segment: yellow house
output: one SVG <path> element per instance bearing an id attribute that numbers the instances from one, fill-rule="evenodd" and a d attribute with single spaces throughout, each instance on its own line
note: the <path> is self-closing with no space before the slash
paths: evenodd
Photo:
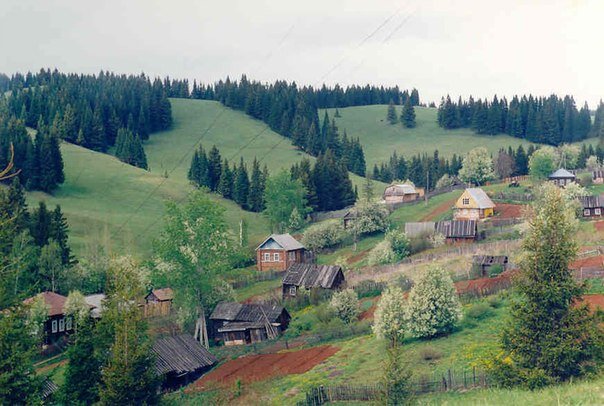
<path id="1" fill-rule="evenodd" d="M 474 220 L 481 219 L 493 216 L 495 205 L 485 192 L 480 188 L 467 188 L 456 202 L 455 209 L 454 218 L 460 220 Z"/>

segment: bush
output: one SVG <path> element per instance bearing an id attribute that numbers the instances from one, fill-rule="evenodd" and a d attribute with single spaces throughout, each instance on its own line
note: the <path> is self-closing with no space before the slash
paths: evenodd
<path id="1" fill-rule="evenodd" d="M 437 360 L 441 358 L 442 358 L 443 354 L 442 352 L 431 346 L 426 346 L 419 351 L 419 354 L 422 360 L 426 361 L 430 361 Z"/>
<path id="2" fill-rule="evenodd" d="M 384 204 L 371 202 L 369 203 L 363 203 L 359 204 L 353 209 L 356 215 L 356 217 L 351 224 L 350 230 L 352 234 L 356 234 L 358 236 L 378 232 L 382 232 L 386 230 L 389 223 L 388 218 L 389 214 L 388 210 Z"/>
<path id="3" fill-rule="evenodd" d="M 330 304 L 336 315 L 339 318 L 347 324 L 351 323 L 358 319 L 360 312 L 358 297 L 355 291 L 351 289 L 348 289 L 335 293 L 332 297 Z"/>
<path id="4" fill-rule="evenodd" d="M 415 254 L 426 250 L 432 248 L 432 245 L 429 236 L 418 236 L 410 239 L 409 244 L 409 250 L 411 254 Z"/>
<path id="5" fill-rule="evenodd" d="M 404 275 L 398 275 L 394 280 L 391 285 L 399 288 L 404 292 L 408 291 L 409 290 L 413 287 L 413 282 L 411 279 Z"/>
<path id="6" fill-rule="evenodd" d="M 302 240 L 302 244 L 306 246 L 306 248 L 312 251 L 320 251 L 326 248 L 332 247 L 342 243 L 345 235 L 344 230 L 341 224 L 337 222 L 323 222 L 308 228 L 304 234 Z"/>
<path id="7" fill-rule="evenodd" d="M 373 266 L 387 264 L 395 262 L 396 256 L 388 240 L 383 240 L 374 247 L 369 253 L 367 259 L 368 264 Z"/>
<path id="8" fill-rule="evenodd" d="M 406 301 L 404 297 L 403 292 L 399 287 L 389 287 L 382 295 L 375 311 L 374 318 L 373 331 L 376 337 L 389 340 L 391 342 L 400 342 L 404 336 L 405 324 L 405 315 Z"/>
<path id="9" fill-rule="evenodd" d="M 320 323 L 327 324 L 335 317 L 335 313 L 333 309 L 330 305 L 326 304 L 322 304 L 315 309 L 315 314 Z"/>
<path id="10" fill-rule="evenodd" d="M 409 255 L 409 239 L 403 231 L 397 230 L 391 230 L 387 232 L 385 237 L 390 243 L 391 248 L 395 255 L 396 261 L 400 261 Z"/>
<path id="11" fill-rule="evenodd" d="M 435 189 L 440 189 L 448 187 L 453 185 L 454 181 L 453 177 L 449 176 L 448 174 L 444 174 L 437 182 L 435 187 L 437 188 Z"/>
<path id="12" fill-rule="evenodd" d="M 371 280 L 364 280 L 359 283 L 353 288 L 357 294 L 359 298 L 363 298 L 379 296 L 386 287 L 386 284 L 383 282 L 378 282 Z"/>
<path id="13" fill-rule="evenodd" d="M 503 302 L 503 301 L 500 296 L 496 295 L 494 295 L 489 297 L 488 296 L 487 301 L 488 303 L 491 307 L 496 309 L 502 306 Z"/>
<path id="14" fill-rule="evenodd" d="M 479 302 L 470 305 L 466 308 L 465 313 L 465 317 L 472 320 L 481 320 L 488 317 L 492 315 L 492 308 L 488 303 L 484 302 Z"/>
<path id="15" fill-rule="evenodd" d="M 500 264 L 497 264 L 490 267 L 489 266 L 488 276 L 490 277 L 494 277 L 500 274 L 504 271 L 504 267 Z"/>
<path id="16" fill-rule="evenodd" d="M 584 187 L 589 187 L 593 185 L 593 179 L 591 173 L 583 173 L 585 174 L 581 174 L 578 176 L 580 184 Z"/>

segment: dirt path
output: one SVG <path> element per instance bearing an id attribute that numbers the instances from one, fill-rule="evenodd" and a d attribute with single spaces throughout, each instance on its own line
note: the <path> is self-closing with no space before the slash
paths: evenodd
<path id="1" fill-rule="evenodd" d="M 435 208 L 429 213 L 423 217 L 418 221 L 432 221 L 449 210 L 450 210 L 457 200 L 457 198 L 454 198 L 442 203 Z"/>
<path id="2" fill-rule="evenodd" d="M 328 345 L 295 351 L 269 354 L 245 356 L 226 362 L 208 373 L 191 385 L 187 390 L 194 392 L 216 385 L 227 386 L 239 380 L 243 383 L 265 380 L 277 376 L 305 373 L 337 352 L 339 348 Z"/>
<path id="3" fill-rule="evenodd" d="M 36 372 L 39 374 L 52 370 L 60 366 L 67 364 L 68 360 L 65 359 L 58 362 L 46 365 L 42 367 L 38 368 L 36 368 Z"/>

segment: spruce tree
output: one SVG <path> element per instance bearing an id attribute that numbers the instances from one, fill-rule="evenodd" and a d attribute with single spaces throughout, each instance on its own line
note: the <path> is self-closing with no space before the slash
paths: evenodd
<path id="1" fill-rule="evenodd" d="M 217 188 L 217 192 L 227 199 L 231 199 L 233 196 L 233 173 L 230 168 L 227 160 L 225 159 L 223 164 L 221 165 L 222 171 L 220 175 L 219 182 Z"/>
<path id="2" fill-rule="evenodd" d="M 67 221 L 62 212 L 60 205 L 57 205 L 51 215 L 48 235 L 50 239 L 56 241 L 61 251 L 61 259 L 63 264 L 67 265 L 74 261 L 73 260 L 68 242 L 69 227 L 68 226 Z"/>
<path id="3" fill-rule="evenodd" d="M 210 190 L 215 191 L 217 190 L 222 172 L 222 159 L 219 151 L 214 144 L 208 155 L 208 176 L 209 186 Z"/>
<path id="4" fill-rule="evenodd" d="M 234 177 L 233 194 L 233 200 L 237 203 L 243 208 L 247 208 L 248 198 L 249 193 L 250 185 L 247 169 L 243 161 L 243 158 L 241 157 L 239 166 L 236 169 Z"/>
<path id="5" fill-rule="evenodd" d="M 390 124 L 395 124 L 398 122 L 398 118 L 396 112 L 394 103 L 391 99 L 390 101 L 387 110 L 387 119 Z"/>
<path id="6" fill-rule="evenodd" d="M 401 115 L 401 122 L 405 128 L 414 128 L 416 125 L 416 117 L 414 108 L 409 99 L 404 105 Z"/>
<path id="7" fill-rule="evenodd" d="M 250 185 L 248 197 L 248 206 L 251 211 L 256 212 L 261 212 L 264 208 L 264 202 L 263 198 L 264 192 L 264 186 L 262 178 L 262 174 L 260 170 L 260 166 L 256 158 L 253 159 L 252 169 Z"/>

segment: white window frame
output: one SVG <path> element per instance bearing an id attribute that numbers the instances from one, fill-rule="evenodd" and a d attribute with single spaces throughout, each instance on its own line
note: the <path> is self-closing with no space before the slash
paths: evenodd
<path id="1" fill-rule="evenodd" d="M 296 296 L 297 292 L 297 289 L 295 285 L 291 285 L 289 288 L 289 295 L 292 296 Z"/>
<path id="2" fill-rule="evenodd" d="M 269 262 L 271 261 L 271 257 L 270 253 L 264 253 L 263 256 L 263 262 Z"/>
<path id="3" fill-rule="evenodd" d="M 594 214 L 597 215 L 601 215 L 601 208 L 595 208 L 594 210 Z"/>
<path id="4" fill-rule="evenodd" d="M 273 254 L 273 262 L 279 262 L 280 260 L 280 253 L 276 253 L 278 252 L 274 253 Z"/>
<path id="5" fill-rule="evenodd" d="M 585 216 L 589 216 L 590 214 L 590 209 L 584 209 L 583 211 L 583 215 Z"/>
<path id="6" fill-rule="evenodd" d="M 72 319 L 71 317 L 67 317 L 66 319 L 65 326 L 66 331 L 72 330 L 73 328 Z"/>
<path id="7" fill-rule="evenodd" d="M 66 319 L 62 318 L 60 319 L 59 320 L 59 332 L 64 332 L 65 330 L 65 320 Z"/>
<path id="8" fill-rule="evenodd" d="M 295 262 L 296 258 L 296 253 L 295 251 L 291 251 L 287 254 L 289 255 L 289 259 L 290 261 Z"/>
<path id="9" fill-rule="evenodd" d="M 51 325 L 51 331 L 52 333 L 56 333 L 58 330 L 58 322 L 55 318 L 55 320 L 52 320 Z"/>

